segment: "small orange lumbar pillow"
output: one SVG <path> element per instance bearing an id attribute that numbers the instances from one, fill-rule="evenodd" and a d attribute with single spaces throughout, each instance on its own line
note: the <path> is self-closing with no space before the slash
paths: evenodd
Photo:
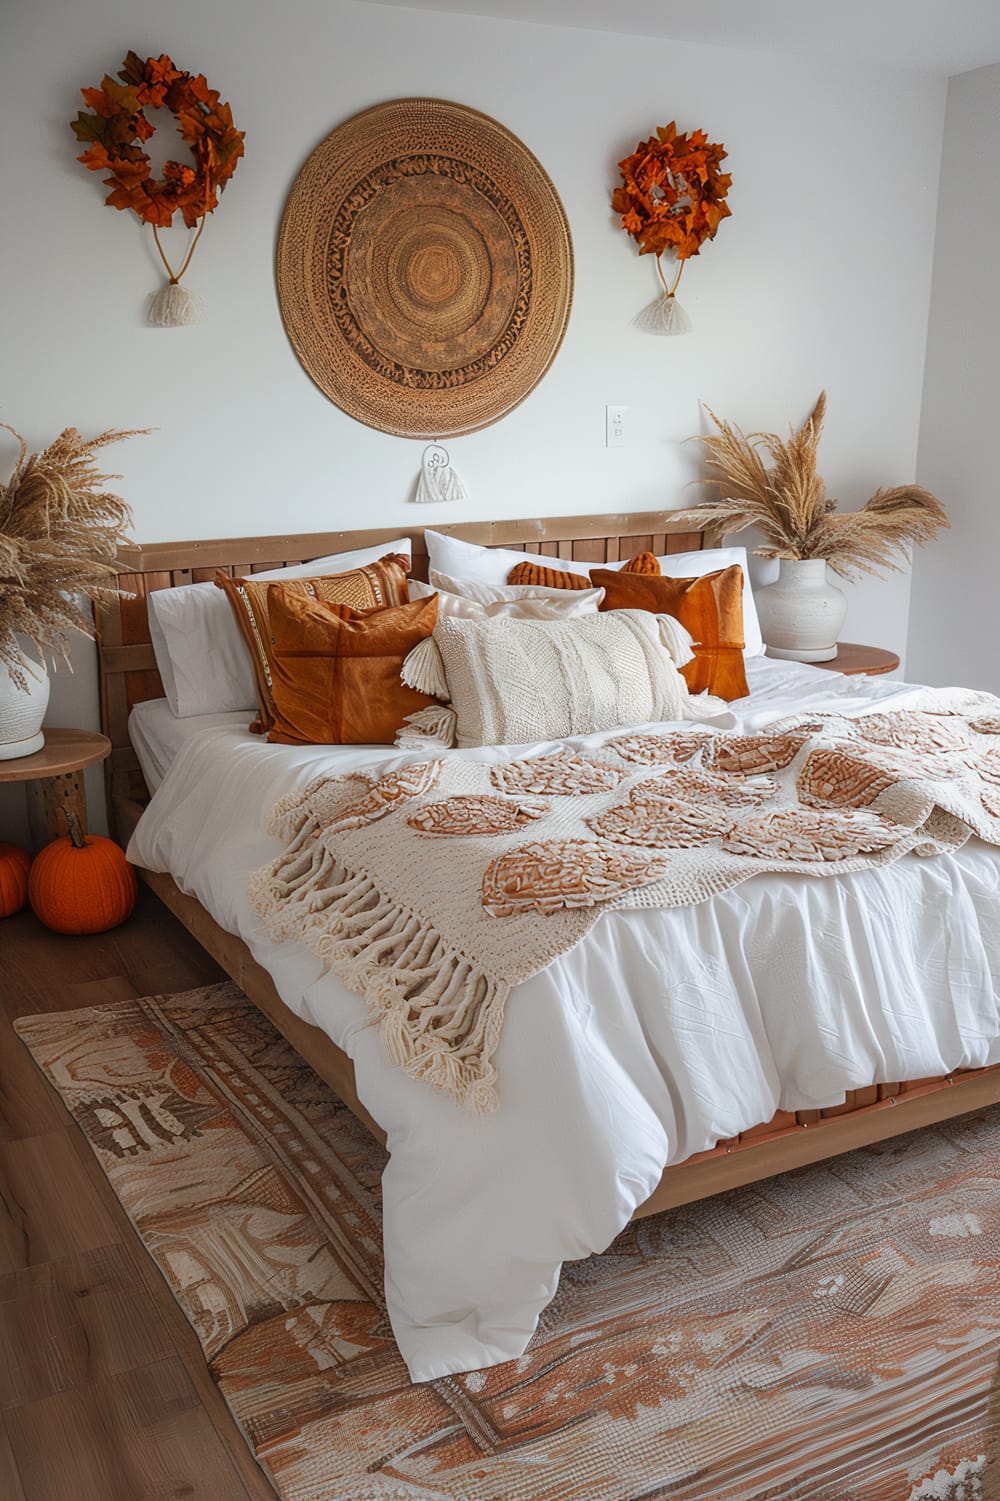
<path id="1" fill-rule="evenodd" d="M 592 578 L 532 561 L 526 561 L 515 566 L 508 575 L 507 583 L 511 585 L 532 585 L 573 590 L 583 590 L 593 587 Z M 656 556 L 649 551 L 638 554 L 628 561 L 620 571 L 629 573 L 660 576 L 660 568 Z"/>
<path id="2" fill-rule="evenodd" d="M 739 564 L 695 578 L 670 578 L 602 569 L 592 569 L 592 581 L 606 590 L 601 610 L 640 609 L 673 616 L 691 633 L 695 658 L 681 670 L 691 692 L 706 691 L 730 701 L 748 694 L 744 657 L 743 594 L 743 572 Z"/>
<path id="3" fill-rule="evenodd" d="M 11 916 L 22 910 L 28 900 L 28 880 L 32 857 L 26 849 L 13 844 L 0 842 L 0 918 Z"/>
<path id="4" fill-rule="evenodd" d="M 121 848 L 111 840 L 100 836 L 83 835 L 76 817 L 68 814 L 70 833 L 49 843 L 36 856 L 30 870 L 28 889 L 32 909 L 41 922 L 54 931 L 67 934 L 94 934 L 116 927 L 130 916 L 136 900 L 136 877 Z"/>
<path id="5" fill-rule="evenodd" d="M 577 590 L 586 590 L 592 587 L 587 575 L 570 572 L 539 563 L 527 561 L 514 566 L 507 575 L 507 585 L 531 585 L 554 589 Z"/>
<path id="6" fill-rule="evenodd" d="M 268 609 L 272 639 L 272 684 L 274 719 L 267 738 L 273 742 L 298 744 L 392 744 L 406 717 L 437 702 L 402 683 L 400 675 L 406 655 L 435 629 L 438 607 L 437 595 L 394 606 L 357 611 L 345 605 L 324 602 L 292 591 L 287 585 L 269 585 Z"/>
<path id="7" fill-rule="evenodd" d="M 213 581 L 225 592 L 250 655 L 258 701 L 258 718 L 250 727 L 256 732 L 267 732 L 274 720 L 272 688 L 272 636 L 268 616 L 269 582 L 251 578 L 231 578 L 219 569 Z M 346 605 L 358 610 L 404 603 L 408 600 L 407 579 L 411 559 L 401 554 L 388 554 L 376 562 L 341 574 L 283 581 L 282 587 L 291 593 Z"/>

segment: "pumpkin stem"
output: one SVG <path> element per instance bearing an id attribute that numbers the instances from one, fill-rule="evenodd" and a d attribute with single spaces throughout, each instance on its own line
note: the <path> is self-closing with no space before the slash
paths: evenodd
<path id="1" fill-rule="evenodd" d="M 81 828 L 80 821 L 76 814 L 69 807 L 64 807 L 63 811 L 68 825 L 70 839 L 74 848 L 81 849 L 86 846 L 86 840 Z"/>

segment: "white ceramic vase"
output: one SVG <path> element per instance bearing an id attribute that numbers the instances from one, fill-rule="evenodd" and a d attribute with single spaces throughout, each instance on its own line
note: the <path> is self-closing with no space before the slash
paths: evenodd
<path id="1" fill-rule="evenodd" d="M 836 656 L 838 638 L 847 611 L 847 599 L 843 592 L 829 581 L 825 559 L 781 559 L 777 581 L 754 592 L 763 638 L 770 656 L 782 659 L 809 662 L 827 661 Z"/>
<path id="2" fill-rule="evenodd" d="M 50 689 L 49 677 L 44 664 L 31 645 L 23 637 L 16 637 L 17 644 L 27 684 L 27 689 L 14 681 L 5 662 L 0 659 L 0 762 L 11 760 L 34 753 L 44 746 L 44 737 L 41 727 L 48 704 Z"/>

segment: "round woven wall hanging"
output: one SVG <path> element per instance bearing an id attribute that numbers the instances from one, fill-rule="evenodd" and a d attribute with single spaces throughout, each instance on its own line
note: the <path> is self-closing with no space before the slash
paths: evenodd
<path id="1" fill-rule="evenodd" d="M 544 168 L 522 142 L 499 123 L 475 110 L 445 101 L 418 98 L 391 101 L 364 111 L 337 128 L 312 153 L 293 185 L 281 224 L 277 256 L 278 299 L 289 339 L 306 371 L 327 397 L 353 417 L 370 426 L 400 436 L 436 438 L 474 431 L 500 419 L 524 399 L 546 373 L 562 341 L 572 301 L 573 246 L 563 205 Z"/>

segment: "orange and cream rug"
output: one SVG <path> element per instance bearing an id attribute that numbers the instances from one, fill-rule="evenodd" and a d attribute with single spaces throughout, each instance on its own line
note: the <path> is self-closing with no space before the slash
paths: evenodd
<path id="1" fill-rule="evenodd" d="M 413 1386 L 394 1344 L 383 1305 L 379 1186 L 385 1153 L 235 986 L 224 984 L 187 993 L 25 1018 L 16 1028 L 82 1128 L 120 1200 L 201 1340 L 207 1365 L 282 1501 L 988 1501 L 997 1494 L 992 1465 L 985 1468 L 990 1387 L 1000 1345 L 1000 1109 L 975 1115 L 641 1222 L 627 1229 L 605 1254 L 564 1266 L 560 1290 L 523 1358 L 488 1370 Z"/>

